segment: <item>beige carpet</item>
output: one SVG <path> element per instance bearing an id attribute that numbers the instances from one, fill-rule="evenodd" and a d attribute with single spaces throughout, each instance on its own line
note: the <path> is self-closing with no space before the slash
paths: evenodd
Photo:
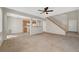
<path id="1" fill-rule="evenodd" d="M 42 33 L 43 34 L 35 35 L 31 36 L 31 37 L 27 35 L 24 35 L 26 34 L 17 37 L 11 38 L 10 38 L 4 42 L 5 43 L 1 46 L 3 47 L 0 47 L 0 51 L 9 52 L 75 52 L 79 51 L 79 37 L 75 37 L 66 35 L 67 36 L 58 35 L 54 34 Z"/>

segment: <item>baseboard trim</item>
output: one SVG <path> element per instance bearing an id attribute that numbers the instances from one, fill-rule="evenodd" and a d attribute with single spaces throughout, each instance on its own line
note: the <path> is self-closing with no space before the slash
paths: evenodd
<path id="1" fill-rule="evenodd" d="M 12 35 L 21 34 L 25 32 L 20 32 L 18 33 L 12 33 L 7 35 Z M 27 33 L 27 32 L 26 31 L 26 33 Z"/>
<path id="2" fill-rule="evenodd" d="M 31 36 L 42 34 L 43 32 L 39 33 L 33 34 Z"/>
<path id="3" fill-rule="evenodd" d="M 42 33 L 32 34 L 31 36 L 43 34 L 43 33 L 55 35 L 60 35 L 65 36 L 67 34 L 63 35 L 65 34 L 59 34 L 47 32 L 40 32 Z"/>
<path id="4" fill-rule="evenodd" d="M 66 34 L 65 35 L 61 34 L 52 33 L 48 32 L 43 32 L 43 33 L 55 35 L 61 35 L 65 36 Z"/>

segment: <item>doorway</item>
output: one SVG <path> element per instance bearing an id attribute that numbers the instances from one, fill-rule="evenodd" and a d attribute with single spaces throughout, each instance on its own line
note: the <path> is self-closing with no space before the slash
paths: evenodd
<path id="1" fill-rule="evenodd" d="M 70 14 L 69 12 L 68 18 L 69 22 L 68 20 L 68 25 L 69 29 L 67 29 L 71 32 L 78 32 L 78 24 L 77 20 L 78 22 L 77 17 L 77 13 L 75 12 L 71 12 Z"/>
<path id="2" fill-rule="evenodd" d="M 69 21 L 69 31 L 73 32 L 77 32 L 77 20 L 71 19 Z"/>

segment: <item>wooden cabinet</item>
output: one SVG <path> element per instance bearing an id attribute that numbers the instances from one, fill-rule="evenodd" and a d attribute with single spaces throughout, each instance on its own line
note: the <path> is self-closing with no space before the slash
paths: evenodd
<path id="1" fill-rule="evenodd" d="M 23 32 L 28 32 L 28 27 L 30 23 L 30 21 L 28 20 L 23 20 Z"/>

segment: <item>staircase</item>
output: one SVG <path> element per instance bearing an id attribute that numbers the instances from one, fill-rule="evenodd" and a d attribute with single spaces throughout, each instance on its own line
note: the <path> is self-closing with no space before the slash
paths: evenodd
<path id="1" fill-rule="evenodd" d="M 68 31 L 72 31 L 73 30 L 73 28 L 77 28 L 78 30 L 76 30 L 76 32 L 79 32 L 79 23 L 78 23 L 79 22 L 79 17 L 78 17 L 79 16 L 79 10 L 74 10 L 74 11 L 66 12 L 66 13 L 63 13 L 58 15 L 50 16 L 45 18 L 46 18 L 58 26 L 60 28 L 67 33 Z M 72 28 L 70 30 L 69 29 L 71 25 L 69 25 L 69 21 L 71 22 L 72 25 Z M 77 20 L 75 21 L 74 24 L 70 20 Z M 74 24 L 77 24 L 77 25 L 74 25 Z M 75 32 L 75 30 L 73 32 Z M 78 21 L 76 22 L 76 21 Z M 74 26 L 73 25 L 74 25 Z"/>
<path id="2" fill-rule="evenodd" d="M 54 23 L 59 27 L 66 32 L 67 32 L 67 26 L 56 20 L 55 18 L 51 17 L 47 17 L 47 19 Z"/>

